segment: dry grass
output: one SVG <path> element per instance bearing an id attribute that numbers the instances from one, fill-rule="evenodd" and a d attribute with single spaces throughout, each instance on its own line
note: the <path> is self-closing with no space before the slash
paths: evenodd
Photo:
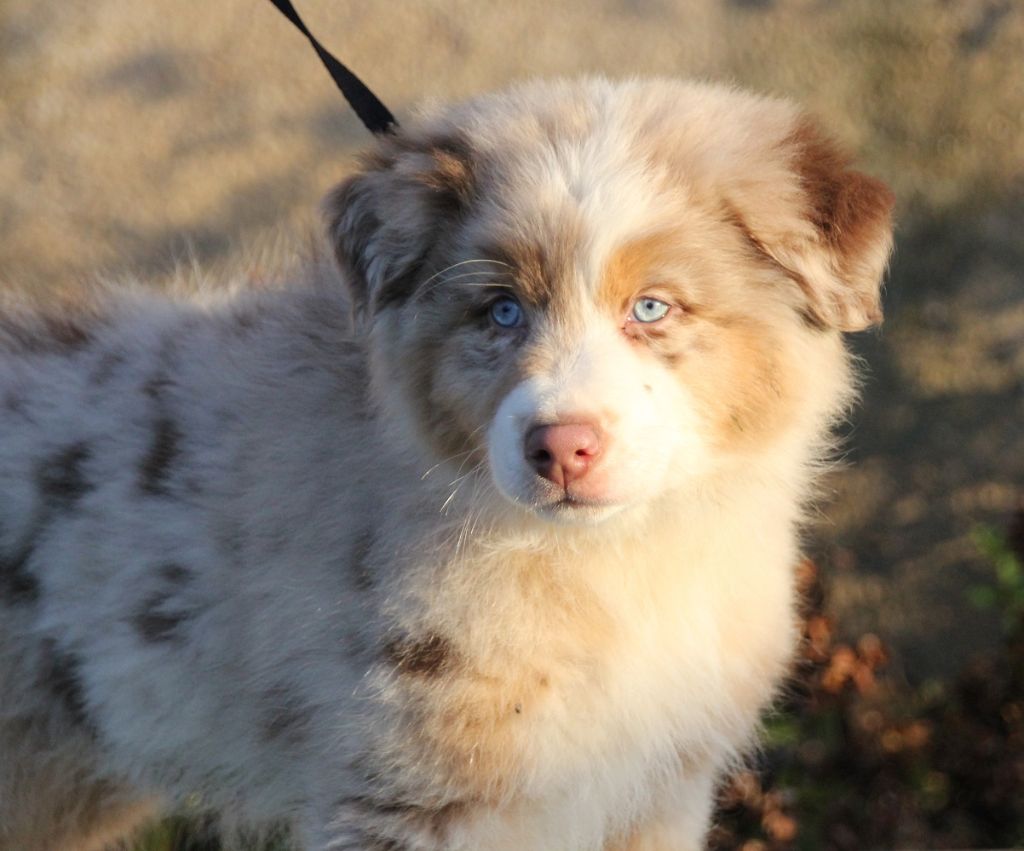
<path id="1" fill-rule="evenodd" d="M 365 139 L 306 45 L 263 0 L 186 4 L 163 0 L 134 4 L 105 0 L 4 0 L 0 5 L 0 120 L 1 268 L 7 280 L 35 287 L 104 270 L 162 272 L 189 249 L 202 260 L 228 255 L 267 229 L 305 224 L 321 193 L 348 167 L 348 154 Z M 401 114 L 425 97 L 457 97 L 532 74 L 665 74 L 710 76 L 797 97 L 863 156 L 867 164 L 895 185 L 905 210 L 944 211 L 977 201 L 1019 174 L 1024 155 L 1024 74 L 1015 73 L 1024 43 L 1024 10 L 1007 2 L 972 0 L 831 0 L 606 0 L 596 3 L 481 3 L 470 0 L 361 4 L 307 0 L 301 6 L 321 36 L 368 78 Z"/>

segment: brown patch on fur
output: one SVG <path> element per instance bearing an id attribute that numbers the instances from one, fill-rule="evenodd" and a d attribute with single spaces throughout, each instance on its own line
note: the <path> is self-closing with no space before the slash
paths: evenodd
<path id="1" fill-rule="evenodd" d="M 719 447 L 723 449 L 734 449 L 754 444 L 779 431 L 789 420 L 792 408 L 790 389 L 783 384 L 783 376 L 787 374 L 780 361 L 780 348 L 762 327 L 735 321 L 727 324 L 719 324 L 701 331 L 711 352 L 711 356 L 682 361 L 677 368 L 677 373 L 696 398 L 700 409 L 708 419 Z"/>
<path id="2" fill-rule="evenodd" d="M 51 640 L 46 643 L 42 669 L 39 676 L 40 683 L 55 697 L 63 708 L 78 726 L 85 728 L 91 727 L 79 669 L 80 663 L 74 654 L 62 651 L 57 647 L 56 643 Z"/>
<path id="3" fill-rule="evenodd" d="M 672 370 L 680 365 L 690 344 L 688 338 L 680 335 L 681 328 L 692 319 L 706 315 L 706 310 L 695 307 L 695 295 L 674 277 L 684 265 L 686 249 L 682 247 L 678 235 L 670 231 L 663 231 L 628 242 L 613 253 L 604 268 L 597 296 L 598 302 L 615 321 L 623 326 L 624 332 L 638 343 L 645 345 Z M 641 295 L 649 295 L 670 304 L 671 310 L 665 318 L 655 323 L 643 323 L 629 320 L 631 306 Z"/>
<path id="4" fill-rule="evenodd" d="M 887 226 L 896 197 L 883 182 L 849 168 L 852 159 L 809 120 L 803 120 L 785 141 L 798 151 L 794 162 L 809 204 L 811 221 L 828 242 L 844 256 L 856 255 L 864 251 L 875 240 L 877 231 Z"/>
<path id="5" fill-rule="evenodd" d="M 147 599 L 132 621 L 140 637 L 148 643 L 174 643 L 182 640 L 181 627 L 191 618 L 192 613 L 186 610 L 172 607 L 168 605 L 173 597 L 172 593 L 160 592 Z"/>
<path id="6" fill-rule="evenodd" d="M 410 675 L 424 677 L 437 677 L 446 672 L 455 661 L 455 651 L 449 640 L 438 634 L 432 633 L 421 639 L 396 639 L 388 643 L 385 648 L 385 655 L 400 673 Z"/>
<path id="7" fill-rule="evenodd" d="M 857 281 L 861 259 L 872 252 L 880 239 L 890 228 L 895 196 L 884 183 L 872 177 L 849 168 L 851 159 L 809 120 L 803 120 L 784 142 L 797 151 L 793 163 L 807 198 L 809 217 L 825 242 L 837 255 L 840 276 L 851 283 Z M 882 317 L 877 288 L 863 289 L 853 286 L 841 296 L 854 302 L 856 311 L 869 324 L 879 323 Z"/>
<path id="8" fill-rule="evenodd" d="M 72 318 L 63 316 L 44 316 L 42 320 L 44 331 L 58 346 L 66 350 L 80 349 L 92 341 L 92 332 L 88 327 Z"/>
<path id="9" fill-rule="evenodd" d="M 192 577 L 192 573 L 188 568 L 176 563 L 170 562 L 160 567 L 158 571 L 159 577 L 165 582 L 174 586 L 181 586 L 187 583 Z"/>
<path id="10" fill-rule="evenodd" d="M 141 637 L 149 643 L 159 643 L 176 642 L 182 639 L 181 628 L 192 616 L 192 612 L 172 602 L 176 594 L 191 581 L 193 574 L 189 569 L 177 563 L 170 562 L 161 566 L 156 572 L 164 588 L 147 598 L 132 622 Z"/>
<path id="11" fill-rule="evenodd" d="M 266 711 L 260 725 L 260 735 L 265 742 L 281 742 L 287 744 L 300 744 L 306 737 L 307 729 L 313 715 L 312 708 L 301 704 L 296 698 L 293 690 L 286 686 L 279 686 L 268 691 L 265 696 Z"/>
<path id="12" fill-rule="evenodd" d="M 79 499 L 94 488 L 93 484 L 86 479 L 81 467 L 90 458 L 91 450 L 85 442 L 78 442 L 67 447 L 48 459 L 41 465 L 37 474 L 38 487 L 43 497 L 49 504 L 64 510 L 71 509 Z"/>
<path id="13" fill-rule="evenodd" d="M 524 240 L 510 241 L 497 244 L 493 244 L 484 249 L 483 256 L 494 259 L 512 268 L 517 292 L 525 301 L 533 305 L 545 306 L 550 302 L 555 286 L 555 277 L 558 273 L 559 261 L 552 256 L 550 248 L 538 243 L 529 242 Z"/>
<path id="14" fill-rule="evenodd" d="M 452 825 L 466 810 L 466 805 L 458 801 L 436 806 L 429 806 L 398 800 L 392 800 L 364 795 L 344 799 L 339 805 L 359 816 L 360 823 L 372 825 L 368 838 L 375 843 L 372 848 L 402 849 L 409 847 L 393 837 L 387 837 L 387 833 L 400 833 L 406 836 L 412 834 L 421 839 L 428 838 L 435 841 L 445 840 Z"/>
<path id="15" fill-rule="evenodd" d="M 567 281 L 578 262 L 578 255 L 584 242 L 582 238 L 582 223 L 577 216 L 566 212 L 548 225 L 544 242 L 511 234 L 481 247 L 480 256 L 497 260 L 508 265 L 512 273 L 515 292 L 527 304 L 547 308 L 557 293 L 571 294 L 574 289 Z"/>
<path id="16" fill-rule="evenodd" d="M 616 317 L 624 319 L 632 301 L 655 282 L 652 277 L 658 266 L 663 264 L 672 251 L 672 235 L 665 232 L 636 239 L 621 246 L 612 255 L 604 268 L 597 297 L 598 302 Z"/>
<path id="17" fill-rule="evenodd" d="M 8 389 L 5 393 L 2 402 L 4 410 L 12 415 L 21 416 L 25 416 L 25 410 L 26 406 L 24 397 L 15 392 L 14 390 Z"/>
<path id="18" fill-rule="evenodd" d="M 688 251 L 676 232 L 665 230 L 636 239 L 619 247 L 611 256 L 604 267 L 597 296 L 598 303 L 618 319 L 625 320 L 633 301 L 639 296 L 648 294 L 665 301 L 689 315 L 701 313 L 695 302 L 695 293 L 689 291 L 684 282 L 677 278 L 680 267 L 685 268 Z M 655 336 L 667 334 L 665 322 L 644 326 L 644 334 Z"/>
<path id="19" fill-rule="evenodd" d="M 371 843 L 366 846 L 367 851 L 409 851 L 408 846 L 398 842 L 399 841 L 383 838 L 375 838 L 371 836 L 366 838 Z"/>
<path id="20" fill-rule="evenodd" d="M 352 543 L 348 558 L 348 570 L 355 589 L 359 591 L 369 591 L 375 586 L 375 578 L 367 562 L 374 543 L 374 533 L 371 528 L 367 528 L 356 535 Z"/>
<path id="21" fill-rule="evenodd" d="M 127 356 L 123 351 L 112 350 L 103 353 L 98 359 L 94 370 L 90 373 L 89 382 L 95 386 L 102 386 L 107 383 L 127 360 Z"/>
<path id="22" fill-rule="evenodd" d="M 168 417 L 161 417 L 155 424 L 153 435 L 149 450 L 139 466 L 139 487 L 145 494 L 153 496 L 163 496 L 169 493 L 167 481 L 171 465 L 180 453 L 181 432 L 175 422 Z"/>
<path id="23" fill-rule="evenodd" d="M 827 324 L 816 314 L 810 308 L 806 308 L 799 311 L 799 316 L 804 326 L 811 330 L 818 331 L 822 331 L 827 330 Z"/>
<path id="24" fill-rule="evenodd" d="M 0 556 L 0 594 L 5 602 L 13 604 L 23 604 L 34 603 L 39 599 L 40 593 L 39 580 L 28 571 L 27 563 L 33 549 L 31 545 L 27 545 L 11 557 Z"/>
<path id="25" fill-rule="evenodd" d="M 412 169 L 410 173 L 418 184 L 437 192 L 450 193 L 462 200 L 469 200 L 474 186 L 474 149 L 467 139 L 453 132 L 443 135 L 415 136 L 404 133 L 380 138 L 378 147 L 361 154 L 360 165 L 364 172 L 384 172 L 393 170 L 406 158 L 426 155 L 427 159 L 423 167 Z"/>
<path id="26" fill-rule="evenodd" d="M 69 305 L 69 314 L 62 314 L 50 307 L 46 312 L 35 313 L 17 308 L 8 314 L 0 313 L 0 346 L 14 352 L 39 355 L 52 354 L 69 354 L 81 349 L 91 343 L 94 337 L 93 326 L 97 320 L 93 317 L 75 314 L 75 306 Z"/>
<path id="27" fill-rule="evenodd" d="M 427 150 L 432 160 L 432 167 L 420 173 L 419 178 L 424 186 L 446 197 L 452 205 L 463 206 L 471 200 L 475 187 L 475 178 L 472 147 L 465 139 L 453 135 L 445 138 L 437 138 L 430 141 Z"/>
<path id="28" fill-rule="evenodd" d="M 162 399 L 166 390 L 174 384 L 173 380 L 163 373 L 158 373 L 147 380 L 142 387 L 142 392 L 151 399 L 158 401 Z"/>

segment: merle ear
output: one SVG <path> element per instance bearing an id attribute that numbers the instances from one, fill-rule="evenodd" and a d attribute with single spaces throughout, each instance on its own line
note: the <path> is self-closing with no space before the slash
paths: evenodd
<path id="1" fill-rule="evenodd" d="M 412 139 L 401 135 L 380 141 L 378 149 L 363 160 L 363 169 L 339 185 L 328 195 L 323 206 L 329 236 L 339 264 L 350 289 L 353 307 L 357 315 L 371 315 L 390 305 L 398 304 L 410 297 L 425 277 L 424 267 L 438 243 L 441 232 L 450 226 L 472 194 L 473 176 L 468 146 L 455 139 Z"/>
<path id="2" fill-rule="evenodd" d="M 850 159 L 809 121 L 804 118 L 782 144 L 790 183 L 795 176 L 795 191 L 776 187 L 769 202 L 762 198 L 759 203 L 743 205 L 743 227 L 758 247 L 785 270 L 803 291 L 808 319 L 819 325 L 846 331 L 859 331 L 882 322 L 880 286 L 892 247 L 892 224 L 893 192 L 879 180 L 849 168 Z"/>

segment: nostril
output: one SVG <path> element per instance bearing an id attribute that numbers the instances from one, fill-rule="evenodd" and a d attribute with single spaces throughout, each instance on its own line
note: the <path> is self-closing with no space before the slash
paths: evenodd
<path id="1" fill-rule="evenodd" d="M 537 474 L 561 487 L 585 475 L 601 450 L 602 437 L 597 427 L 588 423 L 565 423 L 535 426 L 527 432 L 524 448 L 526 458 Z"/>
<path id="2" fill-rule="evenodd" d="M 536 426 L 527 433 L 525 444 L 525 454 L 528 461 L 540 471 L 552 464 L 555 460 L 548 443 L 550 427 L 546 426 Z"/>

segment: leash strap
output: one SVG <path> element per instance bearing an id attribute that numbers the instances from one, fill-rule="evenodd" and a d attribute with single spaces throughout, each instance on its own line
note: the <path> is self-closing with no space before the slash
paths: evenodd
<path id="1" fill-rule="evenodd" d="M 270 0 L 275 6 L 309 41 L 339 89 L 367 129 L 378 135 L 392 134 L 397 130 L 398 122 L 387 108 L 361 80 L 324 47 L 311 33 L 289 0 Z"/>

